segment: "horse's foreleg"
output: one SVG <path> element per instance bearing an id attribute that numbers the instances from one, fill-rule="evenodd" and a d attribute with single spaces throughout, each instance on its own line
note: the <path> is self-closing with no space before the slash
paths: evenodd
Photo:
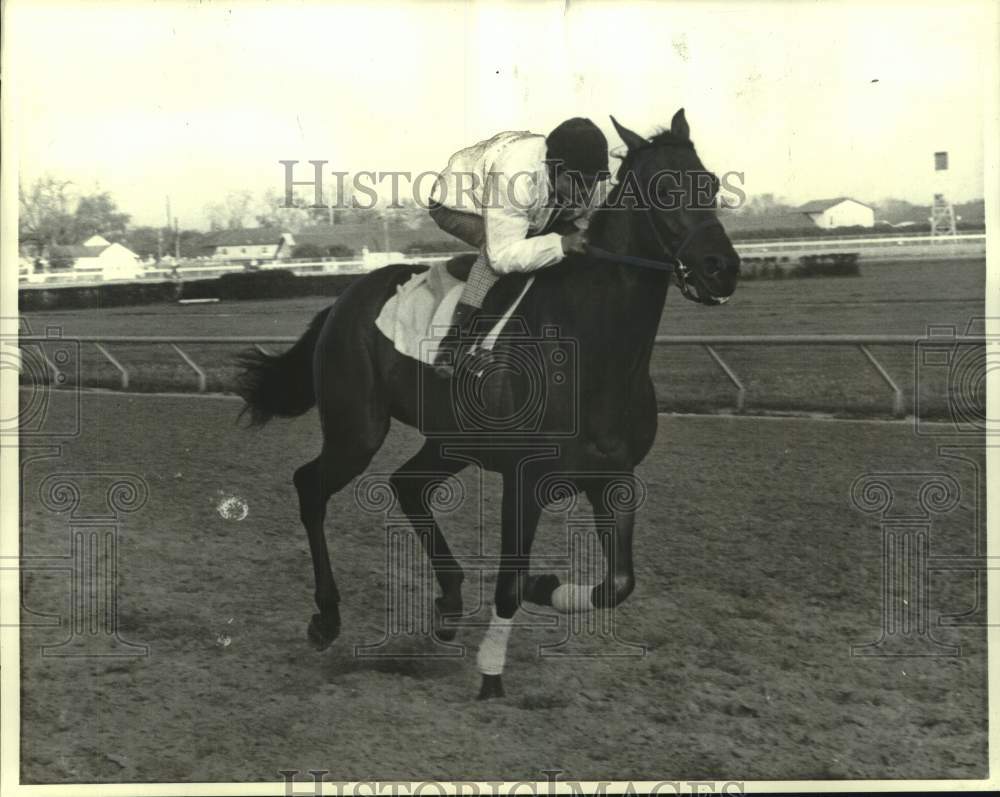
<path id="1" fill-rule="evenodd" d="M 530 562 L 530 553 L 541 511 L 533 490 L 518 484 L 518 477 L 507 473 L 504 478 L 501 519 L 502 530 L 501 557 L 496 586 L 494 608 L 490 624 L 478 651 L 477 664 L 482 676 L 481 690 L 478 696 L 479 700 L 503 696 L 502 675 L 506 659 L 507 646 L 515 615 L 526 592 Z"/>

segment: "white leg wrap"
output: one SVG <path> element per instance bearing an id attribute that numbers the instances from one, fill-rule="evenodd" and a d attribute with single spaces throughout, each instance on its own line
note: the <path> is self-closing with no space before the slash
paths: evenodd
<path id="1" fill-rule="evenodd" d="M 592 611 L 594 607 L 592 600 L 593 585 L 585 585 L 568 583 L 559 585 L 553 592 L 551 600 L 553 608 L 560 613 L 571 613 Z"/>
<path id="2" fill-rule="evenodd" d="M 478 651 L 477 660 L 479 671 L 485 675 L 501 675 L 504 667 L 509 636 L 513 623 L 513 618 L 502 618 L 498 616 L 494 607 L 490 625 L 481 643 Z"/>

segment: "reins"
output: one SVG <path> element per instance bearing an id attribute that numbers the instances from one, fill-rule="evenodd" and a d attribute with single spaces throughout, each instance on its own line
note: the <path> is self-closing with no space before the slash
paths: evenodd
<path id="1" fill-rule="evenodd" d="M 669 273 L 674 272 L 676 265 L 676 261 L 670 262 L 648 259 L 624 254 L 614 253 L 588 244 L 586 251 L 586 256 L 599 260 L 616 263 L 632 265 L 639 267 L 660 270 Z"/>

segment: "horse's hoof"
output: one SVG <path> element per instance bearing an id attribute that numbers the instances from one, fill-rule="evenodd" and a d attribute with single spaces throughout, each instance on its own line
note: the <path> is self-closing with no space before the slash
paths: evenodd
<path id="1" fill-rule="evenodd" d="M 504 692 L 501 675 L 488 675 L 484 674 L 482 677 L 482 683 L 480 691 L 477 698 L 479 700 L 485 700 L 504 697 Z"/>
<path id="2" fill-rule="evenodd" d="M 442 597 L 435 598 L 433 616 L 433 632 L 435 637 L 439 640 L 445 642 L 449 642 L 455 639 L 458 631 L 458 626 L 446 622 L 449 620 L 455 621 L 461 614 L 461 607 L 459 606 L 457 610 L 453 609 L 444 610 L 443 606 L 444 600 Z"/>
<path id="3" fill-rule="evenodd" d="M 318 651 L 326 650 L 335 640 L 339 634 L 340 628 L 339 618 L 330 618 L 320 614 L 314 614 L 308 628 L 308 639 L 313 648 Z"/>

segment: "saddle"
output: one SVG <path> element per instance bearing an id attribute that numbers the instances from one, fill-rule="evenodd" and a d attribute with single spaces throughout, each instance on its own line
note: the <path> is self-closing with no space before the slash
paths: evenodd
<path id="1" fill-rule="evenodd" d="M 458 255 L 444 263 L 434 264 L 425 271 L 416 274 L 396 288 L 396 293 L 384 304 L 375 321 L 376 326 L 402 354 L 432 366 L 441 341 L 450 329 L 453 312 L 477 255 Z M 490 290 L 484 302 L 482 316 L 483 323 L 475 327 L 483 336 L 477 343 L 481 348 L 491 349 L 534 280 L 531 274 L 503 275 Z"/>

